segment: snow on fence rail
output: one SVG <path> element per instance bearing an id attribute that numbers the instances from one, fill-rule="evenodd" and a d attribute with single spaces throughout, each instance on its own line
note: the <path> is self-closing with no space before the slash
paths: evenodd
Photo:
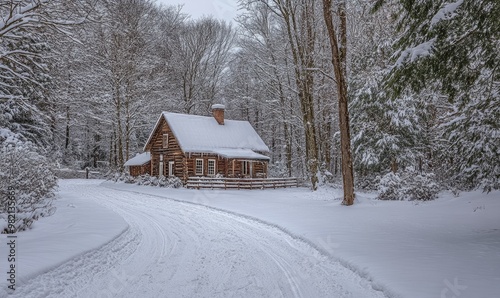
<path id="1" fill-rule="evenodd" d="M 286 178 L 220 178 L 198 177 L 190 177 L 187 181 L 186 188 L 205 189 L 217 189 L 258 189 L 275 188 L 298 187 L 298 179 L 294 177 Z"/>

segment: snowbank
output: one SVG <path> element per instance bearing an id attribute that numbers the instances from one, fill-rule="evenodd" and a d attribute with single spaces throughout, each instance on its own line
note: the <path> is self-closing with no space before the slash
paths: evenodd
<path id="1" fill-rule="evenodd" d="M 17 273 L 16 280 L 16 285 L 20 285 L 30 278 L 58 266 L 71 258 L 100 247 L 112 240 L 126 230 L 128 226 L 122 218 L 114 212 L 101 206 L 91 197 L 86 197 L 84 193 L 74 191 L 72 185 L 79 184 L 97 185 L 103 180 L 59 180 L 60 190 L 53 205 L 57 207 L 55 214 L 49 217 L 43 218 L 33 224 L 32 229 L 21 233 L 17 233 L 16 262 Z M 7 268 L 8 245 L 0 245 L 0 268 Z M 6 288 L 6 278 L 1 278 L 0 283 L 0 297 Z M 7 238 L 5 234 L 1 234 L 2 243 L 6 243 Z"/>

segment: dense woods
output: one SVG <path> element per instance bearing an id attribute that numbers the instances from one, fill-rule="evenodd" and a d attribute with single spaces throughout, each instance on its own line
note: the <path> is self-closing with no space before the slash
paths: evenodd
<path id="1" fill-rule="evenodd" d="M 231 23 L 209 17 L 193 20 L 177 6 L 160 6 L 149 0 L 68 1 L 64 0 L 2 0 L 0 6 L 0 137 L 2 159 L 18 147 L 41 157 L 46 168 L 99 168 L 103 171 L 123 171 L 123 162 L 140 152 L 161 110 L 209 116 L 212 103 L 226 104 L 226 118 L 250 121 L 271 150 L 270 176 L 300 176 L 314 189 L 325 183 L 342 185 L 342 174 L 354 176 L 355 188 L 374 189 L 389 181 L 412 184 L 416 178 L 448 189 L 498 189 L 500 170 L 499 92 L 500 88 L 499 64 L 500 2 L 492 0 L 399 0 L 320 1 L 316 0 L 240 0 L 238 19 Z M 2 177 L 8 177 L 7 167 L 0 169 Z"/>

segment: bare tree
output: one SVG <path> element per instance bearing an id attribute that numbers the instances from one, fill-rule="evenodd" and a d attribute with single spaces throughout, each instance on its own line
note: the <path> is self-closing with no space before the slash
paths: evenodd
<path id="1" fill-rule="evenodd" d="M 87 75 L 95 79 L 90 82 L 94 96 L 88 99 L 93 107 L 94 115 L 88 115 L 92 117 L 99 116 L 102 125 L 114 131 L 108 135 L 111 139 L 110 162 L 120 170 L 137 146 L 132 143 L 137 125 L 142 119 L 141 115 L 148 106 L 147 102 L 153 101 L 152 95 L 156 88 L 153 88 L 161 78 L 157 64 L 161 63 L 162 59 L 155 59 L 156 42 L 164 16 L 158 8 L 149 0 L 114 0 L 101 3 L 99 7 L 100 16 L 97 21 L 88 28 L 92 36 L 86 41 L 86 45 L 92 54 L 87 61 L 91 71 Z M 105 107 L 108 113 L 99 115 Z"/>
<path id="2" fill-rule="evenodd" d="M 249 70 L 255 74 L 250 78 L 244 78 L 245 83 L 256 82 L 266 90 L 258 99 L 254 90 L 250 90 L 253 94 L 240 90 L 233 96 L 237 98 L 243 96 L 252 97 L 256 103 L 250 107 L 255 110 L 261 108 L 264 115 L 271 114 L 260 118 L 267 122 L 272 132 L 268 139 L 272 148 L 276 148 L 273 152 L 273 161 L 280 162 L 282 153 L 284 157 L 284 162 L 288 176 L 292 176 L 293 147 L 292 142 L 292 128 L 297 125 L 299 115 L 295 115 L 294 111 L 291 107 L 296 96 L 295 87 L 287 84 L 287 77 L 290 71 L 286 61 L 291 59 L 286 35 L 280 27 L 280 19 L 275 16 L 268 6 L 263 5 L 247 4 L 248 13 L 241 15 L 239 22 L 242 29 L 240 33 L 239 46 L 245 50 L 240 51 L 243 66 L 235 70 L 235 78 Z M 252 104 L 246 100 L 244 105 Z M 277 148 L 285 148 L 284 152 Z M 262 133 L 266 136 L 266 131 Z"/>
<path id="3" fill-rule="evenodd" d="M 307 0 L 274 0 L 268 1 L 260 0 L 259 2 L 268 7 L 273 13 L 282 18 L 285 30 L 292 55 L 292 59 L 294 67 L 294 77 L 301 109 L 302 121 L 305 135 L 306 161 L 309 176 L 311 180 L 312 189 L 316 191 L 318 184 L 318 178 L 319 162 L 314 103 L 314 73 L 310 70 L 315 68 L 315 63 L 314 56 L 316 41 L 316 8 L 315 1 Z"/>
<path id="4" fill-rule="evenodd" d="M 221 88 L 221 83 L 225 69 L 229 60 L 229 52 L 233 44 L 234 38 L 234 33 L 230 25 L 224 22 L 209 18 L 205 18 L 198 21 L 194 21 L 185 25 L 179 36 L 179 55 L 180 63 L 178 64 L 181 82 L 179 84 L 182 88 L 182 98 L 184 105 L 184 112 L 189 113 L 193 112 L 196 107 L 201 114 L 207 111 L 213 102 Z"/>
<path id="5" fill-rule="evenodd" d="M 341 138 L 342 168 L 343 183 L 344 195 L 343 204 L 348 206 L 354 204 L 354 184 L 350 134 L 348 105 L 347 94 L 347 73 L 346 69 L 347 45 L 347 28 L 346 5 L 345 0 L 338 1 L 337 6 L 337 13 L 340 25 L 337 31 L 334 25 L 332 11 L 332 0 L 323 0 L 323 5 L 324 19 L 328 32 L 332 55 L 332 63 L 334 70 L 336 81 L 338 95 L 339 111 L 339 123 Z"/>
<path id="6" fill-rule="evenodd" d="M 41 86 L 35 72 L 47 72 L 48 68 L 45 62 L 48 57 L 41 52 L 47 47 L 44 43 L 50 34 L 62 34 L 66 37 L 72 38 L 70 31 L 71 26 L 82 23 L 85 19 L 86 13 L 91 8 L 86 1 L 78 1 L 74 3 L 67 3 L 61 0 L 9 0 L 0 2 L 0 100 L 12 99 L 19 99 L 24 96 L 18 92 L 18 87 L 24 82 Z"/>

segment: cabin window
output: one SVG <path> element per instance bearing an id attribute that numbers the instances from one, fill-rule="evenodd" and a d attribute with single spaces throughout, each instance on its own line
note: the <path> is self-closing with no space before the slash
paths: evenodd
<path id="1" fill-rule="evenodd" d="M 195 174 L 198 175 L 203 175 L 203 159 L 196 159 L 195 162 Z"/>
<path id="2" fill-rule="evenodd" d="M 164 148 L 168 148 L 168 134 L 163 134 L 162 137 L 162 147 Z"/>
<path id="3" fill-rule="evenodd" d="M 169 160 L 168 165 L 169 176 L 174 176 L 174 161 L 170 161 Z"/>
<path id="4" fill-rule="evenodd" d="M 163 154 L 160 154 L 159 170 L 159 177 L 162 177 L 164 174 L 163 167 L 164 169 Z"/>
<path id="5" fill-rule="evenodd" d="M 207 175 L 212 176 L 214 176 L 216 171 L 216 160 L 214 159 L 210 159 L 208 160 Z"/>
<path id="6" fill-rule="evenodd" d="M 249 173 L 248 168 L 248 161 L 242 161 L 242 173 L 243 175 L 247 175 Z"/>

